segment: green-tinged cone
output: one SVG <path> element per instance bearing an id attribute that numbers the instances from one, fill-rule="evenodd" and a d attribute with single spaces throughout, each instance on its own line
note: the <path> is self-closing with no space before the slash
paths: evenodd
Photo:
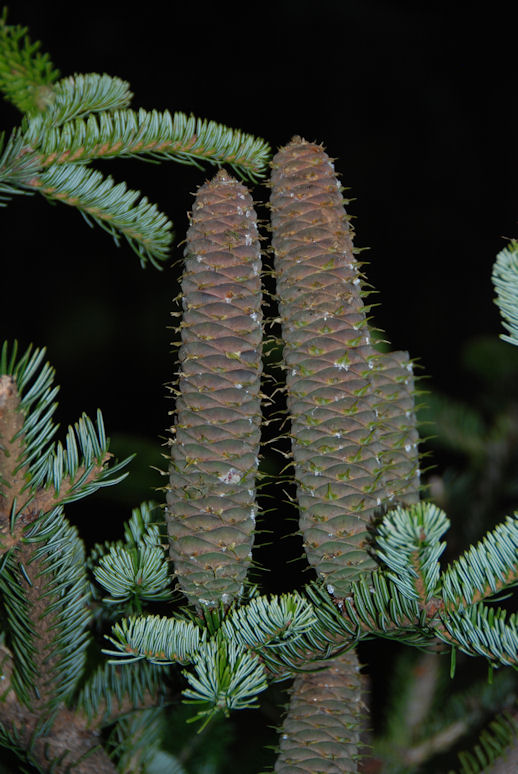
<path id="1" fill-rule="evenodd" d="M 413 368 L 408 352 L 401 352 L 378 353 L 372 375 L 375 398 L 374 407 L 377 418 L 380 423 L 379 432 L 381 442 L 384 448 L 381 455 L 384 471 L 384 484 L 388 501 L 395 499 L 406 504 L 419 503 L 420 481 L 419 477 L 418 438 L 415 409 Z"/>
<path id="2" fill-rule="evenodd" d="M 182 282 L 184 316 L 181 327 L 180 366 L 168 501 L 168 524 L 170 551 L 181 588 L 192 604 L 213 606 L 229 603 L 240 594 L 250 562 L 255 522 L 255 486 L 260 438 L 260 391 L 262 324 L 261 311 L 261 265 L 259 241 L 252 199 L 243 185 L 222 170 L 210 181 L 199 188 L 194 205 L 187 240 L 185 269 Z"/>
<path id="3" fill-rule="evenodd" d="M 363 680 L 355 651 L 349 651 L 325 663 L 327 667 L 319 671 L 300 674 L 294 679 L 289 709 L 282 728 L 279 747 L 280 751 L 274 770 L 279 774 L 353 774 L 358 771 L 358 763 L 362 717 L 368 712 L 362 701 Z"/>
<path id="4" fill-rule="evenodd" d="M 375 565 L 366 550 L 367 530 L 378 506 L 384 501 L 382 451 L 374 405 L 372 374 L 376 355 L 371 344 L 364 305 L 359 266 L 354 256 L 350 230 L 333 164 L 321 147 L 296 138 L 277 153 L 272 163 L 272 235 L 287 376 L 288 407 L 291 420 L 301 528 L 309 561 L 326 581 L 329 592 L 343 597 L 352 581 Z"/>

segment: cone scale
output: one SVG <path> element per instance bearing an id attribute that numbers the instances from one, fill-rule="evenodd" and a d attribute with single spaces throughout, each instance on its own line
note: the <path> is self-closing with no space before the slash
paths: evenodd
<path id="1" fill-rule="evenodd" d="M 251 197 L 243 185 L 222 170 L 211 181 L 201 186 L 196 196 L 188 232 L 182 288 L 183 315 L 179 353 L 180 368 L 171 454 L 170 481 L 167 499 L 167 515 L 170 552 L 180 587 L 192 604 L 213 607 L 222 602 L 227 605 L 241 593 L 251 558 L 255 520 L 255 486 L 260 438 L 260 400 L 262 322 L 261 315 L 261 260 L 256 218 Z"/>

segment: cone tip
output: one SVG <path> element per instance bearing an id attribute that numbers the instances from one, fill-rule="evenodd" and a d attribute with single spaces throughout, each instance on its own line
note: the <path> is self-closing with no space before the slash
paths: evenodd
<path id="1" fill-rule="evenodd" d="M 216 174 L 213 179 L 216 182 L 220 183 L 235 182 L 235 178 L 227 172 L 227 170 L 221 167 Z"/>

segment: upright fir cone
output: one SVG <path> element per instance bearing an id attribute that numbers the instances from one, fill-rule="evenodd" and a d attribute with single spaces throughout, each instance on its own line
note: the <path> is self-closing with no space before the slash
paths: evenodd
<path id="1" fill-rule="evenodd" d="M 360 738 L 367 709 L 363 702 L 364 679 L 361 675 L 356 652 L 351 650 L 326 662 L 326 668 L 315 672 L 308 672 L 297 675 L 292 686 L 289 710 L 282 727 L 279 746 L 279 753 L 274 770 L 278 774 L 314 774 L 320 772 L 327 774 L 352 774 L 358 771 Z"/>
<path id="2" fill-rule="evenodd" d="M 271 214 L 279 306 L 285 347 L 284 352 L 301 528 L 309 561 L 326 581 L 330 593 L 340 596 L 346 595 L 350 582 L 375 566 L 366 549 L 367 529 L 378 507 L 384 499 L 382 450 L 371 375 L 376 355 L 371 344 L 363 298 L 360 269 L 354 255 L 348 220 L 332 162 L 321 147 L 296 137 L 276 154 L 272 163 Z"/>
<path id="3" fill-rule="evenodd" d="M 191 603 L 213 607 L 221 602 L 228 604 L 241 593 L 251 558 L 255 521 L 255 486 L 260 438 L 260 416 L 261 343 L 262 339 L 260 249 L 253 202 L 246 188 L 221 169 L 212 180 L 199 188 L 193 208 L 185 253 L 185 268 L 182 281 L 183 309 L 179 355 L 180 369 L 172 447 L 167 512 L 170 553 L 181 588 Z"/>

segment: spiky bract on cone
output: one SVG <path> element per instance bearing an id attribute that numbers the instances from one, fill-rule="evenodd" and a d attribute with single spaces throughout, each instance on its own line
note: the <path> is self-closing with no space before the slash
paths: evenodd
<path id="1" fill-rule="evenodd" d="M 297 675 L 292 686 L 289 710 L 282 727 L 279 747 L 280 751 L 274 770 L 279 774 L 352 774 L 357 771 L 362 720 L 367 710 L 362 701 L 363 680 L 355 651 L 349 651 L 327 662 L 324 669 Z"/>
<path id="2" fill-rule="evenodd" d="M 168 525 L 170 553 L 181 588 L 192 604 L 212 606 L 229 603 L 240 594 L 250 562 L 255 520 L 255 485 L 260 437 L 260 415 L 261 342 L 262 338 L 260 250 L 255 214 L 251 197 L 243 185 L 222 170 L 197 192 L 188 233 L 182 289 L 184 314 L 181 326 L 180 365 L 168 498 Z"/>
<path id="3" fill-rule="evenodd" d="M 383 449 L 381 455 L 384 471 L 383 480 L 387 501 L 396 500 L 405 504 L 410 504 L 419 502 L 420 480 L 418 446 L 418 434 L 416 424 L 414 379 L 412 363 L 407 352 L 399 352 L 378 353 L 372 373 L 372 380 L 374 388 L 374 408 L 379 424 L 379 435 Z"/>
<path id="4" fill-rule="evenodd" d="M 369 335 L 359 267 L 354 255 L 350 229 L 333 163 L 321 147 L 296 138 L 278 152 L 272 163 L 271 214 L 279 304 L 285 350 L 286 375 L 300 513 L 300 524 L 309 561 L 326 581 L 330 592 L 340 596 L 346 593 L 350 582 L 373 567 L 373 562 L 366 550 L 367 529 L 377 507 L 383 501 L 381 445 L 378 435 L 371 376 L 374 354 Z"/>

